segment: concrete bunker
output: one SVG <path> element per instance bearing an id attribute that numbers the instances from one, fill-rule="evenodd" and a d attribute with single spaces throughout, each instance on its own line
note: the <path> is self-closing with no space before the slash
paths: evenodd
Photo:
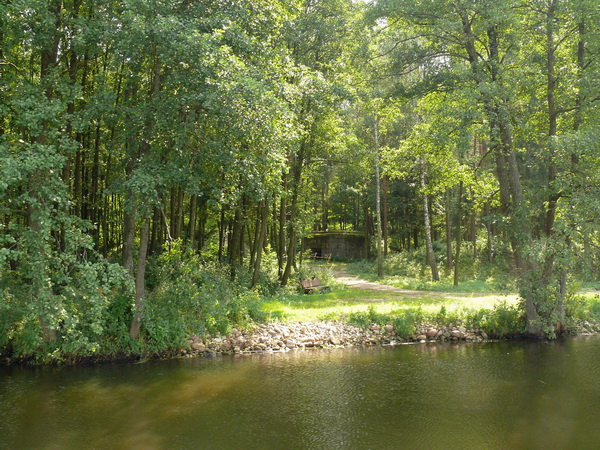
<path id="1" fill-rule="evenodd" d="M 318 259 L 330 257 L 335 260 L 355 260 L 367 258 L 367 250 L 366 239 L 364 233 L 356 232 L 316 232 L 311 236 L 304 238 L 304 250 L 310 250 L 310 253 Z"/>

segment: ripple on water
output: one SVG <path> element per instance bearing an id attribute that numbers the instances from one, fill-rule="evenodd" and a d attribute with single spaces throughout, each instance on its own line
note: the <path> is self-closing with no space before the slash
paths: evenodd
<path id="1" fill-rule="evenodd" d="M 600 398 L 600 338 L 590 337 L 547 343 L 522 343 L 508 342 L 450 345 L 413 345 L 220 358 L 152 362 L 140 365 L 125 364 L 40 370 L 22 368 L 0 369 L 0 448 L 166 448 L 443 448 L 457 444 L 462 448 L 542 448 L 546 447 L 589 448 L 600 442 L 600 433 L 595 417 Z"/>

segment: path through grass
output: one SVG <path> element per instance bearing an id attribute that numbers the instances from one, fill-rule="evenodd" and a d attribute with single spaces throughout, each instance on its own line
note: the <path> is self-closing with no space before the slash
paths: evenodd
<path id="1" fill-rule="evenodd" d="M 467 310 L 491 309 L 500 302 L 514 304 L 518 302 L 516 295 L 488 294 L 481 294 L 445 295 L 441 293 L 425 293 L 421 296 L 396 292 L 369 290 L 346 287 L 328 293 L 302 294 L 292 295 L 279 299 L 270 301 L 263 304 L 263 310 L 278 319 L 292 322 L 299 321 L 310 321 L 330 319 L 343 319 L 350 314 L 367 311 L 371 308 L 380 314 L 390 314 L 396 311 L 420 308 L 424 312 L 430 314 L 437 314 L 440 310 L 448 314 L 452 314 Z"/>

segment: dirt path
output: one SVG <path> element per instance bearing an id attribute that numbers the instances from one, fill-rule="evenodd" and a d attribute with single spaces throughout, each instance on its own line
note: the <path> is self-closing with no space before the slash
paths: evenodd
<path id="1" fill-rule="evenodd" d="M 391 286 L 368 281 L 351 274 L 344 270 L 343 266 L 337 266 L 333 271 L 333 275 L 339 282 L 356 289 L 396 293 L 401 297 L 410 298 L 427 298 L 425 297 L 464 299 L 472 299 L 488 297 L 499 297 L 508 298 L 513 296 L 505 296 L 497 294 L 479 293 L 453 293 L 443 292 L 421 291 L 398 288 Z"/>

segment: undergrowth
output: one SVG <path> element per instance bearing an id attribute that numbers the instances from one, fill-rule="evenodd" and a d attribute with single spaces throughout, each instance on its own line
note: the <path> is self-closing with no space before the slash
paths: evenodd
<path id="1" fill-rule="evenodd" d="M 444 266 L 445 257 L 444 250 L 437 249 L 440 257 L 437 261 L 441 279 L 438 283 L 431 281 L 431 272 L 429 267 L 426 263 L 424 248 L 391 254 L 386 257 L 383 264 L 383 278 L 377 277 L 377 266 L 375 260 L 366 260 L 358 261 L 348 264 L 347 270 L 351 273 L 370 281 L 376 281 L 396 287 L 405 289 L 441 292 L 494 292 L 507 293 L 516 290 L 515 277 L 511 276 L 508 269 L 503 263 L 499 262 L 492 264 L 475 257 L 472 250 L 466 245 L 460 260 L 460 279 L 458 287 L 453 285 L 453 271 Z"/>

